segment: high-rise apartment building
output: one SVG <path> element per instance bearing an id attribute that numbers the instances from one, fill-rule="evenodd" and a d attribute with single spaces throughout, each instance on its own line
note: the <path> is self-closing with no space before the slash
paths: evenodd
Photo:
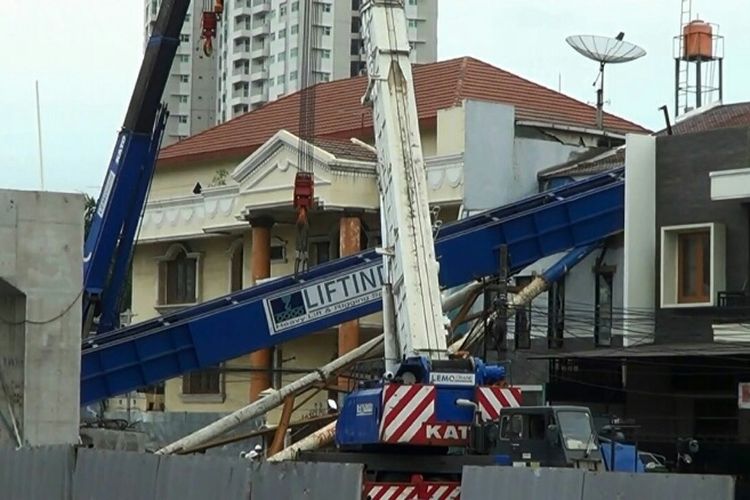
<path id="1" fill-rule="evenodd" d="M 216 124 L 217 55 L 206 56 L 203 51 L 203 42 L 201 38 L 201 18 L 204 2 L 196 0 L 191 3 L 180 36 L 180 42 L 162 100 L 167 103 L 170 114 L 164 136 L 162 146 L 166 146 L 206 129 Z M 161 0 L 145 0 L 144 24 L 145 42 L 146 44 L 156 20 Z"/>
<path id="2" fill-rule="evenodd" d="M 361 48 L 359 0 L 227 0 L 219 35 L 217 106 L 217 122 L 223 122 L 284 95 L 300 89 L 303 39 L 307 36 L 312 49 L 309 65 L 312 78 L 307 82 L 312 83 L 351 77 L 363 71 L 365 63 Z M 437 0 L 406 0 L 409 36 L 412 43 L 413 63 L 433 63 L 437 58 Z M 312 9 L 307 17 L 311 32 L 305 33 L 305 5 L 311 5 Z"/>
<path id="3" fill-rule="evenodd" d="M 163 98 L 168 105 L 171 113 L 165 134 L 163 147 L 299 89 L 301 81 L 302 42 L 307 34 L 305 30 L 305 5 L 311 5 L 312 9 L 307 17 L 309 28 L 311 83 L 347 78 L 361 73 L 365 65 L 361 41 L 359 8 L 363 0 L 225 0 L 213 56 L 204 55 L 201 34 L 201 17 L 206 1 L 193 0 L 182 30 L 180 43 Z M 409 35 L 412 46 L 412 62 L 429 63 L 437 60 L 437 0 L 405 0 Z M 145 36 L 147 41 L 157 16 L 161 0 L 145 0 Z"/>

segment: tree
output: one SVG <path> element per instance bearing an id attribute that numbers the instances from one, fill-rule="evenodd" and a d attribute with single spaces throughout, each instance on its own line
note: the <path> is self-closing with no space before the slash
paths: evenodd
<path id="1" fill-rule="evenodd" d="M 95 198 L 85 193 L 84 194 L 85 201 L 84 210 L 84 217 L 85 239 L 88 235 L 94 216 L 97 204 L 97 202 Z"/>

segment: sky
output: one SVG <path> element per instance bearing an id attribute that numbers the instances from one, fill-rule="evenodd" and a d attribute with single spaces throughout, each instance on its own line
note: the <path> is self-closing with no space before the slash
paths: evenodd
<path id="1" fill-rule="evenodd" d="M 143 54 L 143 0 L 2 0 L 3 14 L 0 18 L 0 30 L 5 41 L 0 57 L 0 110 L 0 166 L 3 170 L 2 188 L 40 189 L 34 81 L 39 81 L 42 126 L 45 190 L 98 193 L 119 128 L 122 124 Z M 565 43 L 566 36 L 577 34 L 615 35 L 624 31 L 626 40 L 642 46 L 648 52 L 644 58 L 625 64 L 606 67 L 606 110 L 654 130 L 664 126 L 659 106 L 667 104 L 673 113 L 674 87 L 673 36 L 679 32 L 681 0 L 439 0 L 438 60 L 469 55 L 586 102 L 594 103 L 597 64 L 582 57 Z M 693 0 L 693 14 L 718 25 L 725 39 L 725 102 L 750 100 L 750 29 L 750 11 L 743 0 Z"/>

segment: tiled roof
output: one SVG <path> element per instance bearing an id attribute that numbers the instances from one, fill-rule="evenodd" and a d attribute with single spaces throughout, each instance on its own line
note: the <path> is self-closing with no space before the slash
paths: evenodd
<path id="1" fill-rule="evenodd" d="M 597 174 L 615 168 L 623 166 L 625 161 L 625 151 L 624 146 L 612 149 L 602 148 L 595 148 L 568 162 L 545 169 L 539 172 L 536 177 L 541 180 L 562 177 L 571 177 Z"/>
<path id="2" fill-rule="evenodd" d="M 595 109 L 591 106 L 473 58 L 465 57 L 435 63 L 414 66 L 414 80 L 420 121 L 435 120 L 438 110 L 453 107 L 468 98 L 512 104 L 516 107 L 516 119 L 583 127 L 595 128 Z M 162 149 L 159 156 L 159 164 L 247 155 L 261 145 L 281 128 L 299 135 L 298 123 L 300 96 L 298 92 L 271 102 L 255 110 Z M 372 113 L 359 102 L 368 83 L 365 75 L 316 85 L 315 136 L 336 136 L 347 139 L 353 135 L 364 138 L 372 134 Z M 611 132 L 649 132 L 636 124 L 610 114 L 605 114 L 604 123 L 605 129 Z"/>
<path id="3" fill-rule="evenodd" d="M 320 137 L 313 140 L 314 145 L 332 154 L 340 159 L 376 163 L 378 158 L 375 153 L 364 147 L 356 144 L 347 139 L 332 137 Z"/>
<path id="4" fill-rule="evenodd" d="M 717 105 L 694 114 L 686 116 L 672 126 L 673 135 L 682 135 L 726 128 L 746 126 L 750 128 L 750 101 L 741 103 Z M 625 149 L 618 149 L 597 157 L 595 152 L 594 157 L 582 156 L 571 161 L 542 170 L 537 174 L 540 180 L 558 177 L 569 177 L 595 174 L 624 165 L 625 159 Z M 668 134 L 666 128 L 653 134 L 660 137 Z"/>
<path id="5" fill-rule="evenodd" d="M 700 132 L 710 130 L 743 126 L 750 126 L 750 102 L 743 102 L 741 103 L 718 105 L 704 111 L 698 113 L 693 116 L 686 116 L 681 120 L 672 125 L 673 134 L 680 135 Z M 666 129 L 659 131 L 657 135 L 666 135 Z"/>

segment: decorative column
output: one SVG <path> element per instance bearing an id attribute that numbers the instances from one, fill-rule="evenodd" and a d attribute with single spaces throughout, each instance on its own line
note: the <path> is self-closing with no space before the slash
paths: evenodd
<path id="1" fill-rule="evenodd" d="M 340 256 L 343 257 L 358 253 L 361 249 L 361 234 L 362 228 L 360 218 L 355 216 L 345 216 L 340 219 Z M 359 330 L 359 321 L 355 319 L 341 324 L 338 328 L 338 355 L 341 356 L 351 351 L 360 345 Z M 353 389 L 351 379 L 340 377 L 338 381 L 339 388 Z"/>
<path id="2" fill-rule="evenodd" d="M 251 262 L 251 277 L 253 286 L 259 280 L 270 277 L 271 229 L 273 225 L 273 220 L 269 218 L 260 218 L 249 221 L 252 227 L 252 243 L 250 256 Z M 256 351 L 250 354 L 250 364 L 252 369 L 257 371 L 250 371 L 250 386 L 249 399 L 252 403 L 257 400 L 261 392 L 272 386 L 272 378 L 271 374 L 273 349 L 269 348 Z"/>

